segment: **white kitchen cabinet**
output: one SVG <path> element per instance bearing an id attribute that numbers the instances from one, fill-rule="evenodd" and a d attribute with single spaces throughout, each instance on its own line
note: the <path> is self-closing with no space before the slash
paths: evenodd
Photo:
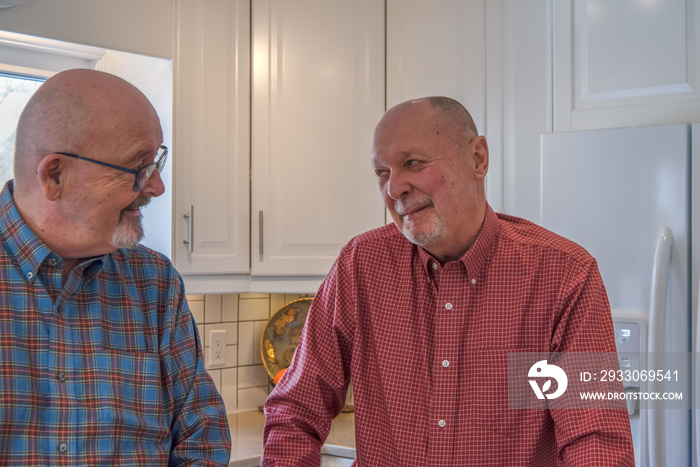
<path id="1" fill-rule="evenodd" d="M 696 121 L 700 120 L 700 3 L 696 0 L 659 2 L 655 1 L 621 0 L 609 2 L 589 0 L 552 1 L 553 29 L 554 131 L 579 130 Z"/>
<path id="2" fill-rule="evenodd" d="M 486 67 L 485 41 L 486 33 L 486 0 L 441 0 L 438 9 L 435 3 L 422 0 L 387 0 L 386 40 L 387 44 L 386 69 L 387 79 L 386 88 L 388 108 L 409 99 L 430 96 L 446 96 L 456 99 L 469 110 L 480 133 L 486 132 L 486 75 L 483 71 Z M 493 184 L 489 178 L 488 185 L 493 190 L 501 187 L 500 180 L 496 177 Z M 491 164 L 497 167 L 499 160 L 494 157 Z"/>
<path id="3" fill-rule="evenodd" d="M 479 130 L 484 131 L 485 107 L 485 10 L 485 0 L 441 0 L 437 9 L 435 3 L 422 0 L 387 0 L 386 38 L 387 42 L 387 108 L 409 99 L 428 96 L 447 96 L 458 100 L 470 111 Z"/>
<path id="4" fill-rule="evenodd" d="M 176 27 L 176 45 L 174 53 L 174 110 L 172 159 L 174 168 L 173 256 L 176 268 L 191 281 L 212 279 L 199 275 L 228 275 L 249 273 L 249 251 L 250 69 L 250 0 L 177 0 Z M 195 286 L 190 288 L 190 293 L 208 291 Z"/>
<path id="5" fill-rule="evenodd" d="M 484 48 L 465 46 L 483 41 L 485 0 L 449 0 L 438 10 L 420 1 L 262 0 L 242 1 L 178 0 L 176 20 L 174 165 L 175 169 L 174 259 L 191 293 L 256 291 L 314 292 L 342 248 L 354 235 L 384 224 L 386 215 L 370 164 L 372 131 L 387 107 L 407 98 L 436 93 L 456 97 L 468 106 L 479 123 L 484 121 Z M 191 224 L 193 253 L 186 249 Z M 192 205 L 194 212 L 192 219 L 184 219 Z"/>
<path id="6" fill-rule="evenodd" d="M 251 270 L 253 285 L 257 277 L 280 276 L 321 276 L 327 273 L 343 245 L 355 235 L 384 224 L 384 210 L 370 162 L 371 137 L 375 125 L 384 112 L 385 104 L 384 0 L 294 0 L 253 0 L 252 5 L 252 149 Z"/>

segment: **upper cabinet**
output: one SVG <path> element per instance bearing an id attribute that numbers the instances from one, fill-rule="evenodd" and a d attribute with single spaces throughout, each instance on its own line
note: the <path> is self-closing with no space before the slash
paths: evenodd
<path id="1" fill-rule="evenodd" d="M 700 11 L 696 1 L 655 1 L 621 0 L 615 1 L 569 0 L 552 2 L 553 32 L 553 85 L 554 131 L 562 131 L 696 121 L 700 121 L 700 30 Z"/>
<path id="2" fill-rule="evenodd" d="M 355 235 L 384 224 L 384 210 L 370 162 L 372 131 L 385 109 L 385 87 L 384 0 L 294 0 L 253 0 L 252 5 L 252 148 L 251 271 L 254 283 L 256 276 L 322 276 L 327 273 L 342 247 Z"/>
<path id="3" fill-rule="evenodd" d="M 249 179 L 250 141 L 250 0 L 177 0 L 176 45 L 174 60 L 174 83 L 173 160 L 174 171 L 173 246 L 174 264 L 181 273 L 194 281 L 202 274 L 218 275 L 249 274 Z M 193 291 L 208 291 L 194 286 Z"/>
<path id="4" fill-rule="evenodd" d="M 485 28 L 485 0 L 440 0 L 438 8 L 436 3 L 423 0 L 387 0 L 386 38 L 387 108 L 409 99 L 437 95 L 455 98 L 468 108 L 481 132 L 485 131 Z"/>
<path id="5" fill-rule="evenodd" d="M 484 49 L 475 45 L 483 41 L 485 0 L 444 0 L 438 10 L 432 3 L 416 0 L 234 0 L 177 0 L 176 31 L 177 40 L 174 59 L 175 95 L 173 164 L 175 181 L 174 236 L 173 245 L 175 264 L 184 276 L 189 293 L 257 291 L 262 292 L 314 292 L 344 246 L 353 236 L 385 224 L 385 211 L 371 166 L 372 131 L 387 107 L 406 99 L 428 95 L 448 95 L 467 104 L 478 123 L 484 121 Z"/>

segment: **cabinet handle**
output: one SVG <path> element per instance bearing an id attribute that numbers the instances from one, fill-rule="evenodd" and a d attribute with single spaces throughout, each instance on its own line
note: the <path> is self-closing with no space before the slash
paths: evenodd
<path id="1" fill-rule="evenodd" d="M 193 253 L 193 220 L 194 208 L 192 204 L 189 207 L 188 213 L 183 215 L 186 220 L 188 225 L 187 230 L 187 239 L 182 242 L 187 245 L 187 250 L 189 253 Z"/>
<path id="2" fill-rule="evenodd" d="M 263 256 L 264 249 L 263 244 L 264 239 L 263 232 L 264 223 L 263 218 L 263 212 L 261 209 L 259 212 L 259 256 Z"/>

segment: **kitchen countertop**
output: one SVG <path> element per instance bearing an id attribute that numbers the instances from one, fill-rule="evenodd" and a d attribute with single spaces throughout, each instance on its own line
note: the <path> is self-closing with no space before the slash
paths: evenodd
<path id="1" fill-rule="evenodd" d="M 259 461 L 262 454 L 262 436 L 264 421 L 264 414 L 258 410 L 253 410 L 228 414 L 228 419 L 232 442 L 232 449 L 229 467 L 254 467 L 259 465 Z M 354 459 L 355 455 L 354 413 L 342 413 L 333 421 L 331 431 L 321 451 L 323 454 L 345 458 Z"/>

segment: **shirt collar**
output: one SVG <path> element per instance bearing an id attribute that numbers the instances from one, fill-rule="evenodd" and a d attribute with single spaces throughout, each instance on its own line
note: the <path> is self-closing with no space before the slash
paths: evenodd
<path id="1" fill-rule="evenodd" d="M 6 251 L 16 262 L 28 282 L 33 282 L 40 264 L 52 253 L 31 230 L 21 216 L 13 200 L 13 181 L 9 180 L 5 185 L 0 193 L 0 237 Z"/>
<path id="2" fill-rule="evenodd" d="M 496 239 L 499 229 L 499 224 L 497 215 L 487 202 L 484 221 L 475 242 L 459 260 L 464 266 L 469 277 L 475 277 L 486 259 Z M 431 254 L 422 247 L 418 246 L 419 256 L 426 272 L 430 276 L 429 269 L 430 262 L 435 260 Z"/>
<path id="3" fill-rule="evenodd" d="M 25 222 L 15 204 L 13 197 L 13 181 L 9 180 L 5 185 L 0 193 L 0 239 L 6 252 L 16 263 L 21 270 L 23 275 L 28 282 L 32 282 L 36 276 L 39 268 L 43 262 L 52 258 L 61 261 L 34 233 Z M 104 257 L 90 259 L 82 263 L 84 267 L 93 262 L 98 262 L 96 272 L 100 272 Z M 95 270 L 94 266 L 91 270 Z"/>

